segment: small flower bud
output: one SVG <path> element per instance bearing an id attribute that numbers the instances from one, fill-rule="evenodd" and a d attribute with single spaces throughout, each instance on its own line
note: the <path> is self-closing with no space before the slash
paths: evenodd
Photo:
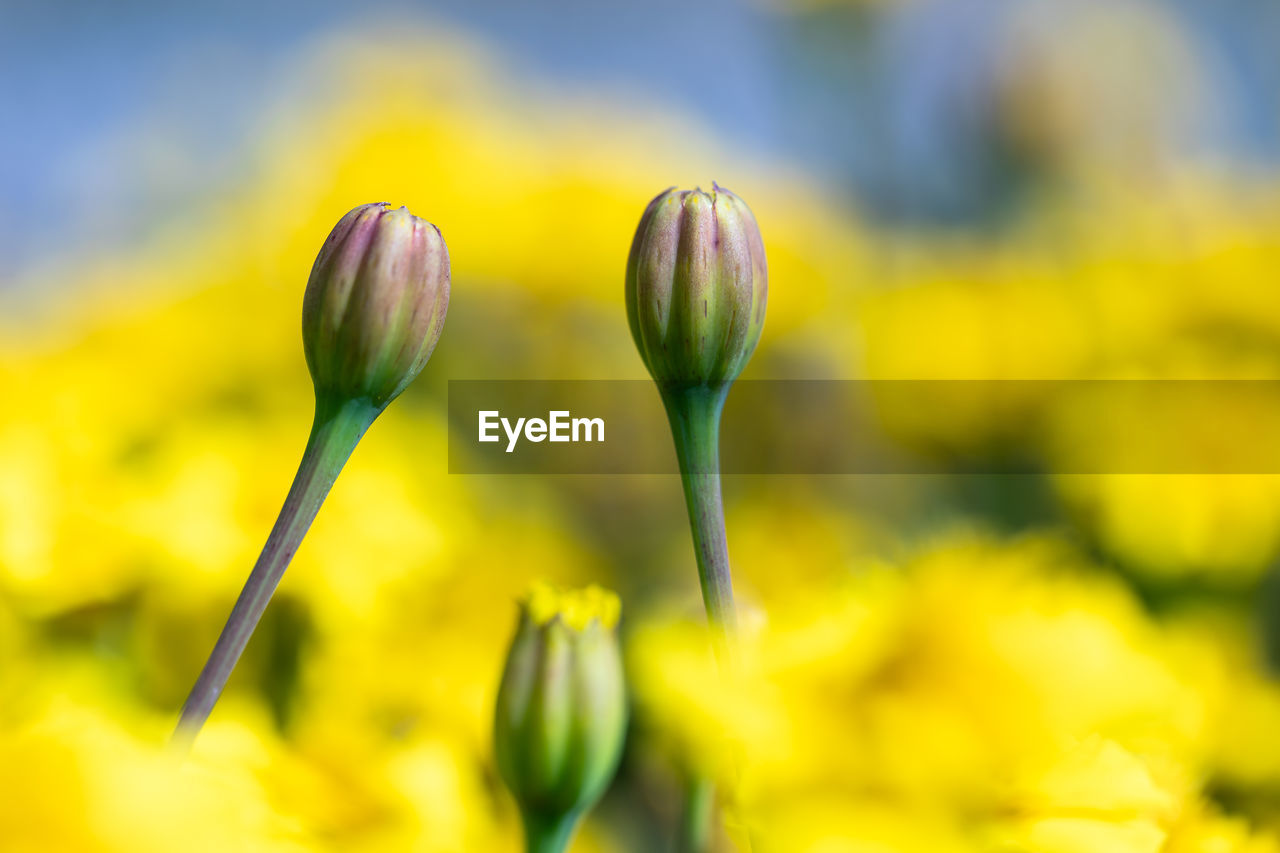
<path id="1" fill-rule="evenodd" d="M 533 849 L 561 849 L 578 819 L 601 796 L 615 773 L 624 742 L 627 719 L 627 703 L 621 660 L 615 632 L 620 606 L 616 596 L 595 586 L 575 592 L 559 592 L 546 585 L 537 585 L 522 604 L 518 628 L 509 653 L 496 704 L 494 739 L 499 772 L 518 802 Z"/>
<path id="2" fill-rule="evenodd" d="M 303 315 L 304 352 L 319 397 L 339 402 L 367 397 L 378 410 L 387 405 L 417 376 L 431 355 L 443 326 L 450 292 L 450 270 L 447 249 L 437 227 L 402 208 L 393 211 L 386 202 L 359 206 L 339 220 L 315 260 L 304 296 Z"/>
<path id="3" fill-rule="evenodd" d="M 338 222 L 318 254 L 303 298 L 303 347 L 315 388 L 315 416 L 301 464 L 268 540 L 181 712 L 174 742 L 188 746 L 210 713 L 291 560 L 349 456 L 378 415 L 419 374 L 434 349 L 444 321 L 449 294 L 449 261 L 445 245 L 436 227 L 411 215 L 405 207 L 392 212 L 384 202 L 356 207 Z"/>
<path id="4" fill-rule="evenodd" d="M 642 216 L 631 247 L 626 276 L 626 302 L 631 332 L 644 362 L 659 385 L 714 385 L 732 382 L 740 374 L 758 342 L 763 327 L 767 290 L 767 273 L 763 243 L 753 215 L 745 203 L 734 194 L 713 184 L 712 192 L 667 190 L 654 199 Z"/>

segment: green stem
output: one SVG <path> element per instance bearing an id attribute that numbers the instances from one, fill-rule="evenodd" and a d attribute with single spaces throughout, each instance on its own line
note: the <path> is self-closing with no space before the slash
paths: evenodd
<path id="1" fill-rule="evenodd" d="M 174 745 L 187 749 L 208 717 L 284 573 L 343 466 L 379 412 L 368 400 L 362 399 L 327 405 L 317 400 L 315 419 L 301 463 L 278 518 L 211 654 L 183 707 L 173 738 Z"/>
<path id="2" fill-rule="evenodd" d="M 710 848 L 715 799 L 714 781 L 705 777 L 692 777 L 687 784 L 677 848 L 680 853 L 706 853 Z"/>
<path id="3" fill-rule="evenodd" d="M 736 632 L 736 613 L 734 604 L 719 474 L 719 431 L 722 409 L 730 387 L 727 383 L 713 386 L 675 386 L 661 389 L 674 438 L 688 510 L 704 605 L 712 628 L 717 658 L 726 662 L 731 659 L 732 639 Z"/>
<path id="4" fill-rule="evenodd" d="M 725 669 L 733 665 L 737 620 L 732 587 L 719 469 L 719 431 L 723 407 L 730 387 L 729 383 L 706 386 L 669 386 L 661 389 L 675 443 L 689 516 L 702 594 L 717 658 Z M 683 853 L 701 853 L 709 849 L 714 812 L 715 788 L 713 781 L 705 778 L 694 778 L 687 792 L 679 845 Z"/>
<path id="5" fill-rule="evenodd" d="M 563 853 L 568 849 L 569 843 L 575 829 L 578 816 L 575 812 L 558 818 L 545 819 L 534 815 L 524 815 L 524 822 L 526 841 L 526 853 Z"/>

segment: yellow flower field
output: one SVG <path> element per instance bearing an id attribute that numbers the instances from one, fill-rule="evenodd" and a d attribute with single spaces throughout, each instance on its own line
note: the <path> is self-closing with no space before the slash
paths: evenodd
<path id="1" fill-rule="evenodd" d="M 482 46 L 411 31 L 328 41 L 296 62 L 299 92 L 262 116 L 245 176 L 112 251 L 66 251 L 23 270 L 0 308 L 0 666 L 0 849 L 22 851 L 323 850 L 518 851 L 520 815 L 498 779 L 490 743 L 494 700 L 520 597 L 534 581 L 602 585 L 618 591 L 634 717 L 619 777 L 572 847 L 580 852 L 668 850 L 688 773 L 708 773 L 721 783 L 721 848 L 826 853 L 989 851 L 1039 853 L 1265 853 L 1280 850 L 1280 685 L 1269 671 L 1263 639 L 1276 614 L 1257 604 L 1280 545 L 1280 483 L 1273 474 L 1082 474 L 1060 468 L 1061 436 L 1089 436 L 1089 415 L 1044 385 L 986 383 L 946 417 L 914 410 L 886 414 L 889 434 L 958 454 L 1006 442 L 1010 423 L 1050 424 L 1022 449 L 1044 467 L 1030 487 L 1044 508 L 1031 522 L 1015 523 L 963 500 L 963 477 L 727 477 L 727 526 L 744 626 L 741 669 L 721 677 L 707 647 L 677 478 L 464 476 L 447 472 L 447 379 L 644 378 L 621 303 L 627 248 L 643 205 L 664 186 L 721 183 L 751 202 L 766 243 L 771 281 L 768 321 L 747 378 L 1050 380 L 1129 378 L 1271 379 L 1280 373 L 1280 189 L 1188 169 L 1152 187 L 1098 177 L 1078 199 L 1045 198 L 1010 231 L 974 239 L 868 221 L 801 164 L 762 159 L 674 110 L 522 88 L 513 70 Z M 438 224 L 449 243 L 454 279 L 448 324 L 424 375 L 371 429 L 338 481 L 189 760 L 164 748 L 178 710 L 264 541 L 303 449 L 313 401 L 299 336 L 300 301 L 314 254 L 334 221 L 357 203 L 401 203 Z"/>

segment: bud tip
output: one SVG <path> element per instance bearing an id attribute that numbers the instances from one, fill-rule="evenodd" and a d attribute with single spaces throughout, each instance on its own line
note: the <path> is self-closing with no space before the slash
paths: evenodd
<path id="1" fill-rule="evenodd" d="M 557 618 L 568 627 L 578 631 L 586 630 L 593 621 L 599 624 L 606 630 L 611 630 L 617 625 L 620 615 L 621 605 L 617 595 L 596 585 L 574 590 L 562 590 L 544 582 L 537 582 L 532 587 L 522 603 L 526 613 L 535 624 L 541 627 L 549 624 Z"/>

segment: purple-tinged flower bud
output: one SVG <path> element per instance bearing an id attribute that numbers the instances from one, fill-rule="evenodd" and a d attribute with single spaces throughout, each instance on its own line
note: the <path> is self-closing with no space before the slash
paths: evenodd
<path id="1" fill-rule="evenodd" d="M 657 196 L 643 213 L 633 241 L 626 272 L 626 303 L 631 332 L 644 362 L 659 385 L 714 385 L 732 382 L 740 374 L 755 348 L 763 327 L 767 290 L 767 271 L 763 244 L 755 219 L 746 204 L 734 194 L 713 184 L 711 193 L 670 189 Z"/>
<path id="2" fill-rule="evenodd" d="M 303 335 L 305 355 L 319 397 L 336 402 L 367 398 L 378 410 L 387 405 L 420 373 L 436 345 L 445 320 L 450 290 L 450 270 L 447 248 L 437 227 L 402 208 L 393 211 L 385 202 L 357 206 L 338 222 L 316 258 L 306 290 L 303 307 Z"/>
<path id="3" fill-rule="evenodd" d="M 315 388 L 315 417 L 303 458 L 277 521 L 182 711 L 174 741 L 188 746 L 208 717 L 284 573 L 326 497 L 354 448 L 381 411 L 419 374 L 434 349 L 445 319 L 450 287 L 449 258 L 438 228 L 402 209 L 392 211 L 385 202 L 357 207 L 339 221 L 322 247 L 313 266 L 303 300 L 303 347 Z"/>
<path id="4" fill-rule="evenodd" d="M 627 702 L 621 659 L 615 633 L 620 607 L 616 595 L 594 586 L 580 591 L 563 592 L 538 584 L 522 604 L 519 624 L 509 652 L 495 709 L 494 744 L 500 774 L 519 804 L 531 851 L 563 850 L 579 817 L 599 799 L 614 775 L 624 744 L 627 721 Z"/>

